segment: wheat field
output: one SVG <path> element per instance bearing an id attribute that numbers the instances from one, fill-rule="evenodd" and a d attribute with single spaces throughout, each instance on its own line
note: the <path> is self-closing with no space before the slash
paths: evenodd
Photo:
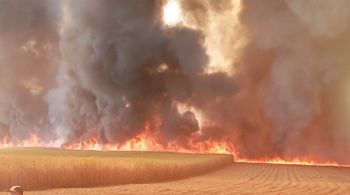
<path id="1" fill-rule="evenodd" d="M 56 149 L 34 148 L 4 148 L 0 150 L 0 191 L 4 191 L 13 185 L 19 185 L 23 186 L 25 190 L 40 190 L 56 188 L 75 188 L 105 186 L 134 183 L 149 183 L 173 180 L 201 174 L 232 164 L 233 160 L 231 155 L 207 154 L 193 154 L 177 153 L 155 152 L 113 152 L 91 151 L 80 151 Z"/>
<path id="2" fill-rule="evenodd" d="M 28 193 L 30 195 L 43 195 L 47 194 L 54 195 L 100 195 L 123 194 L 153 194 L 157 195 L 162 194 L 196 194 L 200 195 L 207 194 L 257 194 L 302 195 L 306 194 L 315 195 L 350 195 L 350 168 L 325 167 L 286 165 L 235 163 L 233 165 L 208 174 L 181 180 L 149 184 L 131 184 L 118 186 L 98 188 L 70 189 L 58 189 L 54 190 Z"/>

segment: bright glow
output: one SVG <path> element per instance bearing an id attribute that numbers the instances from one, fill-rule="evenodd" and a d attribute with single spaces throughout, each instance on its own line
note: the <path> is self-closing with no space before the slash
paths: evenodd
<path id="1" fill-rule="evenodd" d="M 163 20 L 164 24 L 168 25 L 170 26 L 175 25 L 181 21 L 181 15 L 182 15 L 180 6 L 178 1 L 174 0 L 168 0 L 164 7 L 163 8 Z"/>

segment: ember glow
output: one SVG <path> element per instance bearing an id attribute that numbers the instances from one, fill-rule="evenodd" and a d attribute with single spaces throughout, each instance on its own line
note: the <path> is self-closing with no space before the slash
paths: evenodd
<path id="1" fill-rule="evenodd" d="M 5 147 L 61 147 L 71 149 L 110 150 L 144 150 L 213 153 L 231 153 L 236 161 L 312 165 L 350 165 L 350 132 L 349 77 L 350 47 L 348 43 L 350 32 L 350 4 L 348 0 L 328 1 L 272 0 L 261 2 L 234 0 L 219 1 L 215 0 L 149 0 L 145 1 L 43 0 L 5 0 L 0 2 L 0 121 L 0 146 Z"/>

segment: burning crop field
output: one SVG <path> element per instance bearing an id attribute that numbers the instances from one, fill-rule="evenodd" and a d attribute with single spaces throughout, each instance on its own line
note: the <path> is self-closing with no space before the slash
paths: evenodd
<path id="1" fill-rule="evenodd" d="M 222 167 L 234 158 L 236 166 L 248 164 L 253 167 L 257 164 L 310 165 L 318 170 L 326 166 L 345 171 L 350 165 L 350 54 L 350 1 L 343 0 L 124 0 L 0 0 L 0 170 L 4 170 L 5 178 L 0 175 L 0 189 L 6 189 L 14 185 L 22 185 L 28 189 L 37 189 L 99 186 L 130 183 L 144 183 L 177 179 L 200 174 Z M 28 181 L 16 173 L 29 173 L 34 170 L 39 179 Z M 63 178 L 74 183 L 55 180 Z"/>

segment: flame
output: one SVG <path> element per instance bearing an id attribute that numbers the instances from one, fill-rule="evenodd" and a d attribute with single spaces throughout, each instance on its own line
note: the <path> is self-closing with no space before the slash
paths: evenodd
<path id="1" fill-rule="evenodd" d="M 42 140 L 38 134 L 31 134 L 25 139 L 21 140 L 12 138 L 8 136 L 4 136 L 0 141 L 0 148 L 13 147 L 37 147 L 60 148 L 75 150 L 115 151 L 154 151 L 171 152 L 196 153 L 232 154 L 235 162 L 272 164 L 283 165 L 323 166 L 344 167 L 350 167 L 350 165 L 342 164 L 332 161 L 317 161 L 310 157 L 288 158 L 274 157 L 262 159 L 250 159 L 241 157 L 239 152 L 235 147 L 234 143 L 229 140 L 222 140 L 206 139 L 202 138 L 200 134 L 194 133 L 189 136 L 183 136 L 167 142 L 162 142 L 159 135 L 159 132 L 155 131 L 151 131 L 150 126 L 146 124 L 143 130 L 132 138 L 122 143 L 104 143 L 99 140 L 96 128 L 92 129 L 89 135 L 83 137 L 78 140 L 71 140 L 61 145 L 63 139 L 61 138 L 49 142 Z M 183 105 L 182 104 L 182 109 L 187 110 L 190 108 Z M 192 107 L 192 111 L 196 111 Z"/>
<path id="2" fill-rule="evenodd" d="M 9 147 L 47 147 L 56 148 L 60 147 L 65 149 L 78 150 L 115 151 L 155 151 L 172 152 L 195 153 L 231 154 L 233 157 L 235 162 L 283 165 L 291 165 L 314 166 L 350 167 L 350 165 L 341 164 L 330 161 L 320 161 L 312 160 L 312 158 L 298 158 L 286 159 L 278 157 L 272 158 L 260 159 L 256 160 L 252 159 L 241 158 L 236 150 L 235 151 L 234 145 L 227 140 L 200 140 L 194 135 L 190 137 L 183 137 L 165 144 L 160 142 L 154 134 L 150 133 L 150 131 L 146 131 L 137 135 L 131 139 L 121 144 L 104 144 L 99 141 L 95 133 L 90 134 L 90 136 L 84 138 L 84 139 L 71 142 L 58 146 L 59 140 L 46 143 L 42 141 L 38 135 L 32 133 L 27 139 L 21 140 L 14 140 L 7 136 L 0 140 L 0 148 Z M 185 146 L 183 144 L 185 140 Z"/>
<path id="3" fill-rule="evenodd" d="M 320 162 L 311 159 L 305 158 L 294 158 L 286 160 L 287 159 L 277 158 L 268 159 L 262 160 L 257 160 L 241 159 L 237 159 L 234 161 L 239 162 L 249 163 L 266 164 L 285 165 L 293 165 L 312 166 L 324 166 L 331 167 L 329 166 L 336 167 L 350 167 L 350 165 L 345 165 L 330 161 Z"/>
<path id="4" fill-rule="evenodd" d="M 122 144 L 101 144 L 95 136 L 97 134 L 93 134 L 89 137 L 76 143 L 70 143 L 63 146 L 62 148 L 78 150 L 84 149 L 85 150 L 98 150 L 121 151 L 157 151 L 172 152 L 195 153 L 203 153 L 226 154 L 231 154 L 236 162 L 253 163 L 273 164 L 282 165 L 292 165 L 317 166 L 350 167 L 350 165 L 345 165 L 330 161 L 320 161 L 312 160 L 312 157 L 286 159 L 278 157 L 273 158 L 261 159 L 256 160 L 252 159 L 241 158 L 232 143 L 227 140 L 200 140 L 195 133 L 190 137 L 182 137 L 164 144 L 160 142 L 156 135 L 150 131 L 145 131 Z"/>
<path id="5" fill-rule="evenodd" d="M 9 138 L 11 137 L 6 136 L 1 140 L 0 141 L 0 147 L 36 147 L 41 146 L 41 142 L 39 137 L 35 134 L 30 134 L 29 137 L 23 140 L 14 140 Z"/>
<path id="6" fill-rule="evenodd" d="M 99 143 L 98 139 L 95 136 L 95 134 L 83 140 L 81 140 L 64 144 L 62 147 L 66 149 L 81 150 L 98 150 L 121 151 L 160 151 L 173 152 L 196 153 L 208 153 L 227 154 L 231 154 L 230 150 L 231 146 L 225 142 L 216 141 L 212 140 L 200 141 L 197 140 L 193 137 L 182 138 L 177 140 L 171 141 L 165 144 L 161 144 L 159 140 L 153 135 L 147 132 L 143 132 L 131 139 L 121 144 L 105 144 Z M 183 142 L 184 138 L 186 141 L 186 147 L 183 147 L 179 142 Z"/>
<path id="7" fill-rule="evenodd" d="M 22 139 L 15 139 L 8 136 L 4 136 L 1 140 L 0 138 L 0 148 L 13 147 L 49 147 L 56 148 L 60 146 L 62 142 L 62 140 L 60 139 L 48 141 L 45 141 L 38 136 L 38 134 L 32 133 L 26 138 Z"/>

